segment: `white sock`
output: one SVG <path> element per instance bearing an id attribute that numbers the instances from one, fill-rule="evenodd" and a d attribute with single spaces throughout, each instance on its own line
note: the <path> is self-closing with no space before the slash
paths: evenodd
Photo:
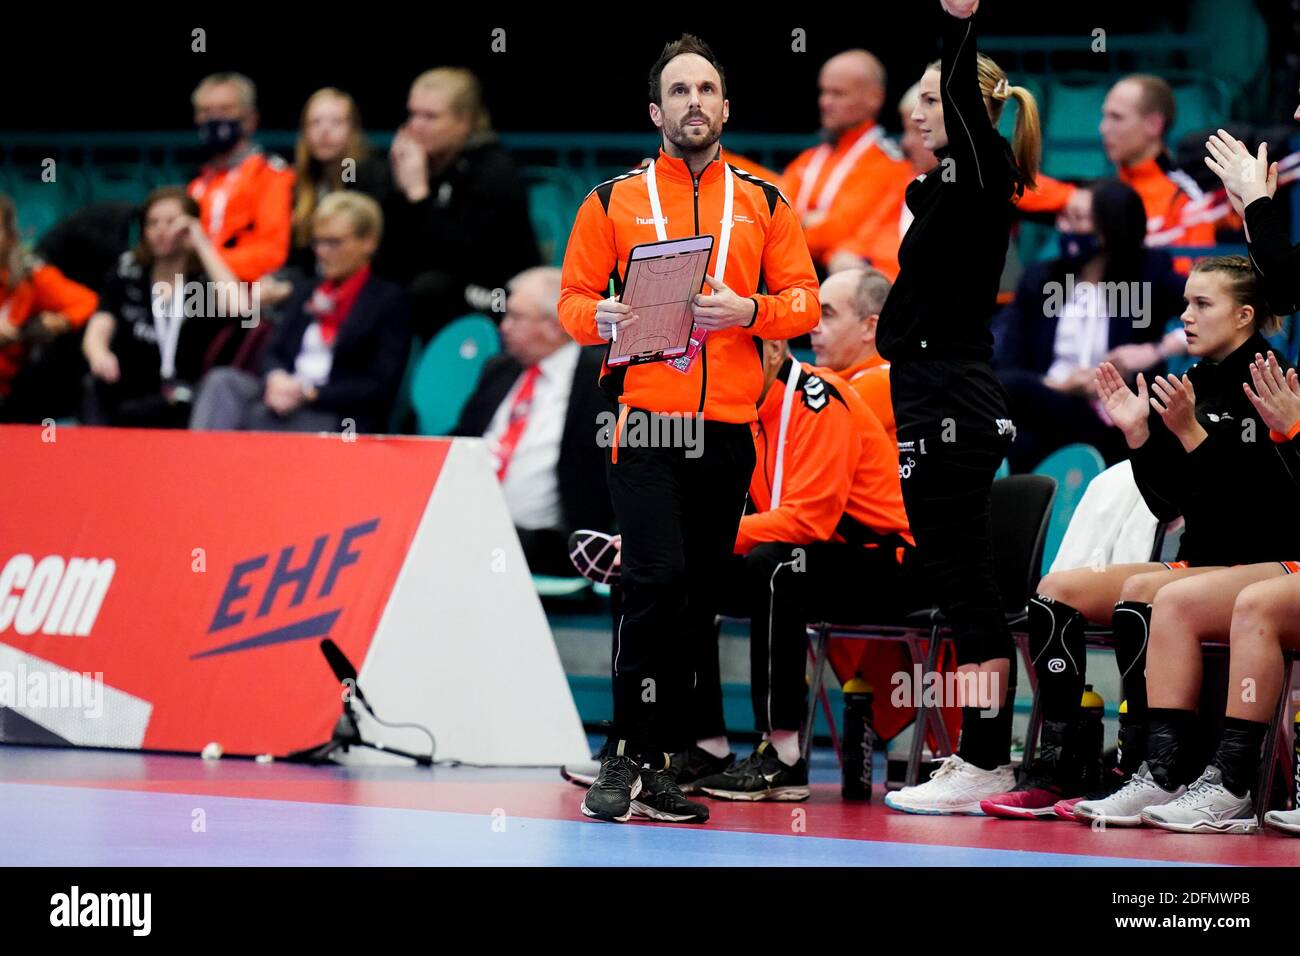
<path id="1" fill-rule="evenodd" d="M 800 758 L 799 735 L 797 731 L 781 730 L 774 730 L 764 735 L 771 744 L 781 762 L 788 766 L 794 766 Z"/>
<path id="2" fill-rule="evenodd" d="M 731 752 L 726 735 L 696 741 L 696 746 L 708 753 L 712 756 L 719 759 L 724 758 Z"/>

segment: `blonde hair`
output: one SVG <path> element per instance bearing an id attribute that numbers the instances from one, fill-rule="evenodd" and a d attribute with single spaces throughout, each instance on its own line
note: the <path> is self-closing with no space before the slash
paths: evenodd
<path id="1" fill-rule="evenodd" d="M 35 259 L 24 246 L 19 228 L 16 204 L 6 195 L 0 192 L 0 233 L 8 239 L 9 247 L 6 257 L 0 261 L 0 270 L 4 271 L 4 285 L 11 290 L 15 288 L 28 277 L 36 264 Z"/>
<path id="2" fill-rule="evenodd" d="M 320 201 L 313 216 L 313 224 L 323 219 L 344 216 L 351 222 L 355 233 L 359 238 L 368 238 L 372 236 L 377 240 L 382 236 L 383 226 L 383 215 L 379 204 L 371 197 L 357 191 L 340 191 L 330 193 Z"/>
<path id="3" fill-rule="evenodd" d="M 432 89 L 449 91 L 451 95 L 451 108 L 458 116 L 471 118 L 471 133 L 488 134 L 492 131 L 490 115 L 484 103 L 479 81 L 471 71 L 461 68 L 442 67 L 429 70 L 421 74 L 413 81 L 411 89 Z"/>
<path id="4" fill-rule="evenodd" d="M 331 97 L 341 100 L 346 105 L 350 129 L 344 148 L 343 157 L 352 159 L 358 163 L 369 154 L 370 148 L 363 134 L 358 106 L 350 95 L 336 88 L 328 87 L 315 91 L 307 100 L 301 113 L 298 138 L 295 149 L 295 174 L 292 225 L 295 245 L 304 246 L 310 242 L 313 217 L 319 201 L 317 163 L 311 156 L 306 137 L 308 118 L 312 106 L 320 99 Z M 343 166 L 341 160 L 326 174 L 332 191 L 345 188 L 342 178 Z"/>
<path id="5" fill-rule="evenodd" d="M 1271 334 L 1281 328 L 1281 318 L 1274 314 L 1266 298 L 1260 281 L 1249 259 L 1240 255 L 1210 257 L 1196 262 L 1192 269 L 1192 274 L 1203 273 L 1216 273 L 1225 277 L 1229 293 L 1240 306 L 1250 306 L 1253 310 L 1256 330 L 1263 335 Z"/>
<path id="6" fill-rule="evenodd" d="M 993 59 L 982 53 L 977 56 L 978 81 L 991 122 L 995 128 L 999 124 L 1007 99 L 1014 99 L 1018 105 L 1018 113 L 1013 135 L 1012 148 L 1025 188 L 1034 188 L 1041 167 L 1042 147 L 1042 127 L 1036 99 L 1028 89 L 1010 84 L 1006 73 Z M 928 70 L 941 71 L 941 60 L 929 64 Z"/>

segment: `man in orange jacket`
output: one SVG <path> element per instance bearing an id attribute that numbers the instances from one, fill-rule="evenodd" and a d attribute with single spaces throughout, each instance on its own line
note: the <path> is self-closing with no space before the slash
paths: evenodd
<path id="1" fill-rule="evenodd" d="M 908 528 L 896 460 L 896 445 L 859 395 L 833 372 L 795 361 L 782 341 L 764 342 L 765 375 L 757 422 L 753 426 L 757 463 L 748 489 L 753 512 L 742 517 L 732 560 L 723 581 L 724 611 L 750 620 L 751 690 L 755 724 L 765 739 L 750 757 L 715 775 L 696 780 L 695 788 L 711 796 L 742 800 L 801 800 L 808 796 L 807 764 L 800 754 L 799 730 L 806 714 L 806 624 L 813 620 L 867 620 L 908 610 L 902 561 L 914 543 Z M 717 662 L 716 651 L 701 664 L 694 705 L 697 746 L 707 747 L 721 725 L 721 691 L 717 673 L 702 673 Z"/>
<path id="2" fill-rule="evenodd" d="M 1148 244 L 1155 246 L 1209 246 L 1215 244 L 1215 224 L 1198 211 L 1206 198 L 1191 176 L 1173 166 L 1165 145 L 1165 139 L 1175 120 L 1176 104 L 1172 88 L 1163 78 L 1148 74 L 1133 74 L 1118 81 L 1110 90 L 1105 100 L 1099 129 L 1106 154 L 1117 168 L 1119 178 L 1136 190 L 1142 199 L 1148 217 Z M 1184 257 L 1175 261 L 1180 272 L 1190 271 L 1191 260 Z"/>
<path id="3" fill-rule="evenodd" d="M 820 266 L 828 265 L 832 256 L 862 230 L 886 223 L 896 224 L 903 204 L 904 192 L 914 173 L 896 145 L 885 138 L 876 121 L 885 97 L 886 75 L 880 60 L 865 50 L 848 50 L 829 59 L 820 70 L 818 103 L 825 142 L 801 152 L 787 167 L 781 186 L 800 218 L 811 254 Z"/>
<path id="4" fill-rule="evenodd" d="M 601 344 L 638 321 L 629 305 L 605 295 L 609 284 L 622 285 L 631 248 L 642 243 L 711 233 L 716 239 L 706 280 L 711 294 L 695 296 L 693 346 L 681 360 L 601 369 L 601 384 L 621 403 L 617 424 L 600 437 L 611 447 L 607 473 L 612 503 L 622 535 L 623 612 L 618 623 L 613 669 L 615 703 L 613 741 L 581 808 L 587 817 L 624 822 L 634 812 L 657 821 L 704 822 L 708 808 L 684 799 L 669 770 L 669 753 L 684 748 L 691 734 L 685 720 L 699 647 L 711 638 L 717 586 L 735 537 L 754 460 L 750 427 L 764 379 L 758 339 L 792 337 L 812 329 L 818 318 L 816 277 L 798 221 L 777 188 L 720 162 L 718 142 L 729 111 L 723 72 L 706 44 L 689 35 L 667 45 L 651 71 L 649 114 L 664 138 L 656 161 L 594 188 L 580 206 L 565 254 L 559 310 L 562 325 L 580 345 Z M 670 420 L 694 433 L 695 442 L 646 442 Z"/>
<path id="5" fill-rule="evenodd" d="M 216 73 L 201 81 L 191 96 L 201 144 L 209 159 L 187 189 L 200 207 L 200 221 L 225 262 L 241 281 L 252 282 L 280 268 L 286 261 L 290 245 L 293 169 L 280 157 L 263 153 L 250 139 L 257 127 L 256 90 L 251 80 L 238 73 Z"/>

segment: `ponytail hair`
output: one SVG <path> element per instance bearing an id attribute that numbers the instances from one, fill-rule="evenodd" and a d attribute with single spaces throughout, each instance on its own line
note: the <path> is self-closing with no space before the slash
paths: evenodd
<path id="1" fill-rule="evenodd" d="M 1027 88 L 1010 84 L 1006 72 L 991 58 L 981 52 L 977 57 L 978 80 L 992 126 L 997 127 L 1007 100 L 1014 99 L 1019 107 L 1013 135 L 1012 148 L 1024 188 L 1034 188 L 1041 167 L 1042 149 L 1042 130 L 1039 110 L 1035 97 Z M 927 69 L 941 71 L 941 61 L 934 61 Z"/>

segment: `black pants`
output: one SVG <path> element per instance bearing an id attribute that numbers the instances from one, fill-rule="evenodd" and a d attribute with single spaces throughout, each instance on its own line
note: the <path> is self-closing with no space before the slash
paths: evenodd
<path id="1" fill-rule="evenodd" d="M 883 621 L 909 608 L 908 589 L 893 546 L 871 548 L 835 542 L 820 542 L 804 545 L 763 543 L 744 556 L 733 555 L 722 583 L 721 613 L 750 620 L 751 697 L 756 731 L 800 730 L 806 715 L 807 624 L 825 620 L 840 623 L 867 623 Z M 716 632 L 713 642 L 702 649 L 704 653 L 696 668 L 697 682 L 691 708 L 693 740 L 725 735 Z"/>
<path id="2" fill-rule="evenodd" d="M 80 419 L 88 425 L 146 428 L 162 428 L 183 429 L 188 426 L 191 410 L 190 402 L 169 402 L 160 390 L 142 395 L 126 395 L 120 385 L 107 383 L 89 374 L 83 378 L 83 402 Z"/>
<path id="3" fill-rule="evenodd" d="M 529 569 L 532 574 L 562 577 L 571 577 L 577 573 L 568 555 L 568 534 L 560 529 L 531 529 L 515 528 Z"/>
<path id="4" fill-rule="evenodd" d="M 1127 450 L 1121 431 L 1100 420 L 1089 401 L 1082 397 L 1062 393 L 1046 385 L 1041 374 L 1021 370 L 1004 370 L 998 374 L 1008 391 L 1010 417 L 1016 424 L 1016 438 L 1007 456 L 1012 473 L 1029 472 L 1052 452 L 1068 444 L 1079 442 L 1091 445 L 1099 451 L 1108 466 L 1126 458 Z"/>
<path id="5" fill-rule="evenodd" d="M 952 626 L 960 665 L 1011 657 L 1014 646 L 1007 626 L 993 569 L 990 500 L 993 479 L 1013 440 L 1014 432 L 1004 425 L 1005 432 L 999 434 L 997 413 L 1005 414 L 1004 392 L 987 367 L 968 362 L 950 366 L 937 362 L 903 376 L 890 375 L 895 407 L 921 408 L 923 400 L 932 401 L 935 412 L 925 420 L 900 420 L 898 432 L 900 479 L 911 532 L 916 541 L 925 586 Z M 936 386 L 931 395 L 918 394 L 914 388 Z"/>
<path id="6" fill-rule="evenodd" d="M 693 449 L 681 447 L 618 447 L 616 461 L 608 461 L 607 474 L 611 500 L 622 537 L 622 611 L 615 627 L 613 666 L 614 714 L 613 738 L 626 740 L 633 753 L 648 755 L 679 751 L 692 739 L 688 712 L 699 648 L 715 638 L 713 620 L 718 612 L 719 586 L 733 548 L 755 459 L 752 435 L 747 424 L 704 422 L 701 442 Z M 664 434 L 656 422 L 653 433 Z"/>

